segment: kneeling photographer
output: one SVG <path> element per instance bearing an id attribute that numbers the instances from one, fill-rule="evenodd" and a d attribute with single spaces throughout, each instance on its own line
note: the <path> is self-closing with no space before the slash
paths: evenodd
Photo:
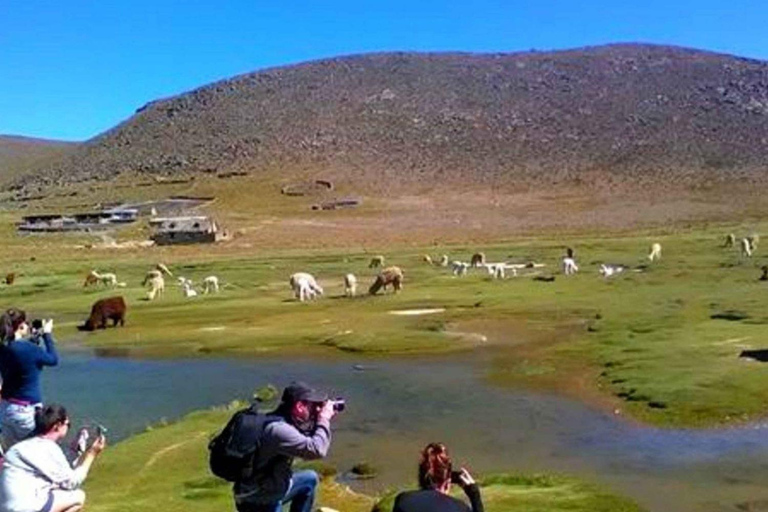
<path id="1" fill-rule="evenodd" d="M 281 510 L 282 504 L 290 502 L 290 512 L 311 512 L 319 479 L 315 471 L 309 470 L 293 472 L 291 468 L 293 459 L 297 457 L 308 460 L 324 458 L 328 452 L 331 441 L 330 421 L 343 406 L 343 402 L 329 400 L 326 394 L 319 392 L 300 382 L 295 382 L 284 389 L 281 402 L 275 411 L 267 414 L 259 440 L 259 447 L 249 476 L 235 482 L 234 497 L 238 512 L 275 512 Z"/>

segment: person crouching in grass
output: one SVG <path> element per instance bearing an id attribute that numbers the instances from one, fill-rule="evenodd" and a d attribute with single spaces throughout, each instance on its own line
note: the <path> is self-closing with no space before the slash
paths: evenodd
<path id="1" fill-rule="evenodd" d="M 61 405 L 51 404 L 39 409 L 35 415 L 35 436 L 14 445 L 5 455 L 0 476 L 0 512 L 79 512 L 85 503 L 85 493 L 79 488 L 85 479 L 94 460 L 105 449 L 106 441 L 103 435 L 99 435 L 90 447 L 83 452 L 71 465 L 58 443 L 63 440 L 69 431 L 70 421 L 65 408 Z"/>

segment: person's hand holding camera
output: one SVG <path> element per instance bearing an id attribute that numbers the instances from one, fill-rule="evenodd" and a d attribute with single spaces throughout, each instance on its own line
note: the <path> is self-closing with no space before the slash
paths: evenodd
<path id="1" fill-rule="evenodd" d="M 318 414 L 318 419 L 321 420 L 329 421 L 335 416 L 337 412 L 334 406 L 334 401 L 330 400 L 324 402 Z"/>
<path id="2" fill-rule="evenodd" d="M 467 469 L 462 467 L 460 471 L 458 472 L 458 476 L 457 483 L 463 488 L 467 487 L 476 483 L 475 481 Z"/>
<path id="3" fill-rule="evenodd" d="M 45 334 L 51 334 L 53 329 L 53 319 L 42 320 L 42 332 Z"/>

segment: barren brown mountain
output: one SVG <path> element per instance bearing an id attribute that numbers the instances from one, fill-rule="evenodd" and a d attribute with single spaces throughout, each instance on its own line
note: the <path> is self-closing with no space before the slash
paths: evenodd
<path id="1" fill-rule="evenodd" d="M 512 54 L 390 53 L 342 57 L 257 72 L 218 82 L 178 96 L 149 103 L 128 120 L 78 147 L 70 157 L 38 166 L 22 184 L 45 184 L 109 178 L 132 173 L 166 175 L 206 172 L 301 170 L 364 186 L 444 182 L 479 184 L 591 184 L 604 181 L 696 185 L 731 179 L 765 182 L 768 159 L 768 63 L 677 47 L 626 44 L 553 52 L 529 52 Z"/>
<path id="2" fill-rule="evenodd" d="M 0 135 L 0 182 L 7 182 L 36 168 L 44 168 L 51 165 L 69 155 L 76 148 L 76 143 L 58 141 L 25 137 Z"/>

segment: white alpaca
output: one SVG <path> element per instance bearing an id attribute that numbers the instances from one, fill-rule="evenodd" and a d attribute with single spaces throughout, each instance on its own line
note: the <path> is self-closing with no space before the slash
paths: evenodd
<path id="1" fill-rule="evenodd" d="M 215 293 L 219 293 L 219 280 L 217 276 L 207 276 L 203 281 L 203 294 L 207 294 L 211 292 Z"/>
<path id="2" fill-rule="evenodd" d="M 182 288 L 182 292 L 185 298 L 188 298 L 195 297 L 198 295 L 196 291 L 192 288 L 191 284 L 185 282 Z"/>
<path id="3" fill-rule="evenodd" d="M 471 264 L 464 262 L 456 261 L 451 262 L 452 272 L 454 276 L 465 276 Z"/>
<path id="4" fill-rule="evenodd" d="M 180 287 L 184 287 L 187 286 L 191 287 L 193 286 L 193 282 L 192 280 L 182 276 L 177 277 L 177 282 Z"/>
<path id="5" fill-rule="evenodd" d="M 149 289 L 147 293 L 147 299 L 151 301 L 158 297 L 164 293 L 165 286 L 165 282 L 162 275 L 154 275 L 154 276 L 145 278 L 143 285 L 149 285 Z"/>
<path id="6" fill-rule="evenodd" d="M 92 284 L 100 283 L 106 286 L 116 287 L 118 282 L 116 274 L 112 273 L 108 273 L 100 274 L 95 270 L 91 270 L 85 281 L 84 286 L 88 286 Z"/>
<path id="7" fill-rule="evenodd" d="M 116 274 L 112 273 L 106 273 L 101 275 L 101 281 L 104 285 L 114 287 L 116 287 L 118 282 Z"/>
<path id="8" fill-rule="evenodd" d="M 491 264 L 485 264 L 486 268 L 490 276 L 494 279 L 505 279 L 506 275 L 505 271 L 506 267 L 506 263 L 495 263 Z M 517 275 L 515 269 L 512 269 L 513 275 Z"/>
<path id="9" fill-rule="evenodd" d="M 441 257 L 439 264 L 442 267 L 447 267 L 449 263 L 449 259 L 447 255 L 445 254 L 444 253 Z"/>
<path id="10" fill-rule="evenodd" d="M 653 243 L 650 248 L 650 252 L 648 256 L 649 261 L 654 261 L 660 259 L 661 257 L 662 251 L 662 247 L 660 243 Z"/>
<path id="11" fill-rule="evenodd" d="M 752 244 L 748 238 L 742 238 L 741 241 L 741 255 L 744 257 L 751 257 L 753 253 L 753 248 Z"/>
<path id="12" fill-rule="evenodd" d="M 599 271 L 600 274 L 607 278 L 611 277 L 615 275 L 624 271 L 625 267 L 621 265 L 601 264 Z"/>
<path id="13" fill-rule="evenodd" d="M 356 294 L 357 280 L 354 274 L 349 273 L 344 276 L 344 280 L 345 294 L 348 297 L 354 297 Z"/>
<path id="14" fill-rule="evenodd" d="M 562 258 L 562 263 L 563 271 L 565 275 L 574 275 L 579 269 L 574 259 L 569 257 Z"/>
<path id="15" fill-rule="evenodd" d="M 289 282 L 296 298 L 303 302 L 307 300 L 313 299 L 318 295 L 322 296 L 324 292 L 322 288 L 317 283 L 314 277 L 310 274 L 303 272 L 298 272 L 291 275 Z"/>

